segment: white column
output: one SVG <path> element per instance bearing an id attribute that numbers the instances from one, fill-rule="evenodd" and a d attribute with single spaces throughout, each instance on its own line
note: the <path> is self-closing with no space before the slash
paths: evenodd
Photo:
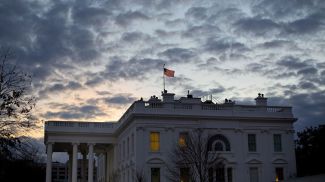
<path id="1" fill-rule="evenodd" d="M 93 150 L 94 144 L 88 144 L 89 149 L 88 152 L 89 150 L 88 157 L 88 182 L 93 182 L 93 158 L 94 158 L 93 154 Z"/>
<path id="2" fill-rule="evenodd" d="M 50 182 L 52 181 L 51 177 L 52 179 L 52 150 L 53 152 L 52 145 L 54 144 L 50 143 L 47 143 L 47 158 L 46 173 L 46 182 Z"/>
<path id="3" fill-rule="evenodd" d="M 73 143 L 73 153 L 72 168 L 72 182 L 77 182 L 77 177 L 78 173 L 77 175 L 78 163 L 78 145 L 80 144 L 76 143 Z"/>

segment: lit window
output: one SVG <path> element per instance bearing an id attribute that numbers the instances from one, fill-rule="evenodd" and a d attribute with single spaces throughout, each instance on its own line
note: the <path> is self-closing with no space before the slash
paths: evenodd
<path id="1" fill-rule="evenodd" d="M 277 152 L 282 152 L 282 146 L 281 135 L 279 134 L 275 134 L 273 135 L 274 145 L 274 151 Z"/>
<path id="2" fill-rule="evenodd" d="M 151 132 L 150 135 L 150 149 L 152 152 L 156 152 L 160 150 L 160 133 L 158 132 Z"/>
<path id="3" fill-rule="evenodd" d="M 277 167 L 276 170 L 276 181 L 283 180 L 284 180 L 283 169 L 282 167 Z"/>
<path id="4" fill-rule="evenodd" d="M 179 146 L 182 147 L 186 147 L 186 143 L 188 138 L 188 133 L 187 132 L 183 132 L 179 134 Z"/>
<path id="5" fill-rule="evenodd" d="M 248 134 L 248 148 L 249 152 L 256 152 L 256 135 L 254 134 Z"/>
<path id="6" fill-rule="evenodd" d="M 151 182 L 160 182 L 160 168 L 151 168 Z"/>

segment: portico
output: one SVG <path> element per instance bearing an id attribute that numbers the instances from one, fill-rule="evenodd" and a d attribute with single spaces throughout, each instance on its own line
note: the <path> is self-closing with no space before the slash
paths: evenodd
<path id="1" fill-rule="evenodd" d="M 52 176 L 52 158 L 53 152 L 66 152 L 69 156 L 69 182 L 78 182 L 78 167 L 81 167 L 80 174 L 82 182 L 93 182 L 94 176 L 93 177 L 94 163 L 94 155 L 102 155 L 114 161 L 114 150 L 112 150 L 116 140 L 113 134 L 114 126 L 110 123 L 81 122 L 80 122 L 51 121 L 46 123 L 45 128 L 46 131 L 45 136 L 45 140 L 47 156 L 46 175 L 46 182 L 51 182 Z M 113 167 L 112 163 L 107 162 L 103 167 L 104 167 L 106 171 L 110 170 L 111 171 Z M 78 166 L 78 155 L 83 157 L 82 158 L 81 166 Z M 102 180 L 108 181 L 108 174 L 110 173 L 103 173 L 107 175 L 101 177 Z"/>

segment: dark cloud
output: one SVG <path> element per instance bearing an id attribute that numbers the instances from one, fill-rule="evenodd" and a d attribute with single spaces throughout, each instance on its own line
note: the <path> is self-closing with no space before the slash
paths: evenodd
<path id="1" fill-rule="evenodd" d="M 318 71 L 316 68 L 310 67 L 309 68 L 305 68 L 298 71 L 297 73 L 305 76 L 308 75 L 313 75 L 317 74 L 317 70 Z"/>
<path id="2" fill-rule="evenodd" d="M 77 106 L 75 105 L 63 105 L 60 107 L 61 111 L 55 112 L 49 111 L 41 116 L 47 119 L 57 118 L 62 119 L 67 119 L 71 120 L 78 119 L 92 119 L 99 116 L 107 116 L 99 107 L 92 105 Z"/>
<path id="3" fill-rule="evenodd" d="M 38 1 L 5 0 L 0 2 L 0 21 L 3 25 L 0 31 L 0 46 L 10 47 L 15 52 L 19 66 L 29 72 L 33 73 L 34 82 L 44 80 L 53 73 L 53 70 L 61 68 L 68 63 L 70 69 L 74 69 L 70 65 L 77 64 L 86 64 L 101 56 L 100 48 L 101 44 L 97 40 L 92 27 L 96 25 L 96 29 L 100 28 L 103 24 L 100 20 L 105 20 L 111 14 L 103 9 L 90 7 L 85 3 L 80 2 L 77 6 L 71 2 L 59 1 L 53 1 L 51 5 L 45 4 Z"/>
<path id="4" fill-rule="evenodd" d="M 308 33 L 314 33 L 319 31 L 324 30 L 325 26 L 325 8 L 314 14 L 312 14 L 304 18 L 296 20 L 287 24 L 286 31 L 289 33 L 305 34 Z"/>
<path id="5" fill-rule="evenodd" d="M 104 82 L 105 80 L 105 78 L 104 78 L 98 74 L 96 73 L 89 73 L 85 74 L 87 78 L 87 82 L 86 80 L 85 85 L 92 87 L 100 84 Z"/>
<path id="6" fill-rule="evenodd" d="M 263 36 L 273 32 L 274 31 L 276 31 L 279 27 L 279 25 L 271 20 L 269 19 L 262 19 L 258 17 L 253 17 L 255 18 L 246 18 L 238 20 L 234 25 L 237 29 L 236 31 L 239 33 L 245 32 L 246 33 L 252 33 L 256 36 Z"/>
<path id="7" fill-rule="evenodd" d="M 306 62 L 301 61 L 300 59 L 292 56 L 287 56 L 285 57 L 284 57 L 277 62 L 277 63 L 279 66 L 283 66 L 290 69 L 300 69 L 304 68 L 308 66 L 308 63 Z"/>
<path id="8" fill-rule="evenodd" d="M 193 7 L 189 9 L 188 10 L 185 15 L 190 18 L 193 18 L 195 20 L 203 20 L 207 18 L 208 17 L 207 14 L 207 8 L 203 7 Z"/>
<path id="9" fill-rule="evenodd" d="M 110 104 L 117 105 L 122 105 L 129 104 L 135 101 L 136 99 L 136 98 L 131 96 L 128 94 L 119 94 L 117 95 L 113 95 L 115 96 L 105 98 L 103 99 L 105 103 L 107 103 L 109 106 Z"/>
<path id="10" fill-rule="evenodd" d="M 97 91 L 95 92 L 99 95 L 111 95 L 112 93 L 108 91 Z"/>
<path id="11" fill-rule="evenodd" d="M 71 90 L 77 90 L 82 88 L 83 87 L 80 83 L 73 81 L 71 81 L 67 83 L 57 83 L 50 85 L 49 85 L 43 89 L 38 92 L 40 93 L 38 93 L 40 97 L 45 97 L 49 94 L 53 93 L 57 93 L 66 91 Z"/>
<path id="12" fill-rule="evenodd" d="M 158 54 L 169 59 L 171 62 L 175 63 L 185 62 L 185 63 L 190 61 L 196 58 L 197 57 L 195 52 L 189 49 L 179 48 L 170 48 Z"/>
<path id="13" fill-rule="evenodd" d="M 271 40 L 273 41 L 263 42 L 265 43 L 258 45 L 261 47 L 265 49 L 270 49 L 281 48 L 290 47 L 288 48 L 292 47 L 295 47 L 294 43 L 292 41 L 284 40 Z"/>
<path id="14" fill-rule="evenodd" d="M 316 87 L 314 83 L 310 82 L 307 82 L 303 81 L 305 82 L 300 82 L 299 85 L 300 88 L 308 90 L 315 90 L 319 87 Z"/>
<path id="15" fill-rule="evenodd" d="M 150 36 L 145 34 L 141 32 L 136 31 L 134 32 L 129 32 L 123 33 L 121 39 L 126 42 L 129 43 L 136 43 L 138 41 L 146 41 L 150 40 Z"/>
<path id="16" fill-rule="evenodd" d="M 119 14 L 116 18 L 115 20 L 116 24 L 117 24 L 124 27 L 129 25 L 135 21 L 143 21 L 151 19 L 146 15 L 139 11 L 127 11 L 129 12 Z"/>
<path id="17" fill-rule="evenodd" d="M 112 14 L 108 9 L 102 7 L 86 6 L 81 6 L 77 4 L 75 4 L 75 8 L 72 9 L 72 17 L 76 24 L 77 24 L 85 26 L 91 26 L 95 27 L 104 25 L 104 24 Z"/>
<path id="18" fill-rule="evenodd" d="M 292 95 L 289 100 L 291 105 L 293 106 L 293 110 L 295 115 L 299 120 L 296 124 L 298 128 L 298 129 L 302 129 L 304 126 L 313 125 L 324 124 L 325 122 L 325 112 L 324 114 L 325 106 L 325 93 L 322 91 L 318 92 L 314 92 L 306 94 L 300 94 Z"/>
<path id="19" fill-rule="evenodd" d="M 166 63 L 164 60 L 160 59 L 144 58 L 140 59 L 136 58 L 133 58 L 127 61 L 125 61 L 117 57 L 114 57 L 106 67 L 104 71 L 100 73 L 102 77 L 112 81 L 120 79 L 141 79 L 146 77 L 149 72 L 156 70 L 161 70 L 162 66 Z"/>
<path id="20" fill-rule="evenodd" d="M 186 29 L 182 34 L 183 37 L 191 38 L 196 39 L 203 39 L 207 37 L 211 37 L 215 35 L 217 31 L 218 32 L 221 31 L 218 26 L 209 24 L 205 24 L 203 25 L 191 26 Z"/>
<path id="21" fill-rule="evenodd" d="M 219 87 L 208 90 L 207 91 L 195 89 L 196 90 L 191 90 L 190 93 L 195 97 L 199 97 L 208 96 L 210 95 L 223 93 L 226 89 L 224 87 L 220 86 Z"/>
<path id="22" fill-rule="evenodd" d="M 224 53 L 228 51 L 230 51 L 230 53 L 235 52 L 233 53 L 240 52 L 245 52 L 250 50 L 242 43 L 232 40 L 222 39 L 220 40 L 208 39 L 205 45 L 204 44 L 204 49 L 207 51 L 217 53 Z"/>

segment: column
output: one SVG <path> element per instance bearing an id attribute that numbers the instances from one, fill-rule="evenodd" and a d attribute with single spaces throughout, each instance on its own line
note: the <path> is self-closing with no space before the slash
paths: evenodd
<path id="1" fill-rule="evenodd" d="M 93 182 L 93 158 L 94 158 L 93 154 L 93 150 L 94 144 L 90 144 L 92 143 L 88 144 L 89 149 L 87 150 L 89 151 L 88 156 L 88 182 Z"/>
<path id="2" fill-rule="evenodd" d="M 53 148 L 52 144 L 53 145 L 52 143 L 47 143 L 47 158 L 46 173 L 46 182 L 51 182 L 52 180 L 52 153 L 53 151 L 52 146 Z"/>
<path id="3" fill-rule="evenodd" d="M 77 182 L 77 178 L 78 176 L 77 177 L 78 173 L 77 175 L 78 163 L 78 145 L 80 144 L 76 143 L 73 143 L 73 153 L 72 168 L 72 182 Z"/>

